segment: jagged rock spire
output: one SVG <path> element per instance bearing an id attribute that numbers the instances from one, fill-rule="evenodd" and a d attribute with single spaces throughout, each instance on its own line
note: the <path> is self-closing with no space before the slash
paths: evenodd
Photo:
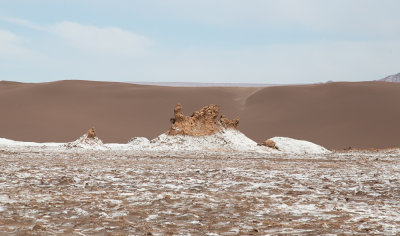
<path id="1" fill-rule="evenodd" d="M 95 139 L 93 138 L 97 137 L 95 130 L 95 127 L 90 128 L 87 132 L 87 138 L 91 139 Z"/>

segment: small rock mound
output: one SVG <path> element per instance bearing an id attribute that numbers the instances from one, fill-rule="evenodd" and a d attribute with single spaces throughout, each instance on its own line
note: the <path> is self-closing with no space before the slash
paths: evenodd
<path id="1" fill-rule="evenodd" d="M 199 110 L 194 112 L 191 116 L 187 116 L 183 114 L 182 109 L 182 105 L 178 104 L 174 109 L 174 118 L 170 118 L 172 125 L 167 135 L 187 135 L 196 137 L 215 134 L 223 129 L 229 128 L 232 129 L 237 129 L 239 123 L 239 119 L 230 120 L 223 116 L 218 119 L 219 111 L 220 109 L 218 105 L 212 105 L 205 106 Z"/>
<path id="2" fill-rule="evenodd" d="M 275 143 L 275 145 L 279 147 L 279 150 L 285 153 L 302 154 L 326 154 L 331 152 L 327 149 L 321 146 L 314 143 L 308 141 L 300 140 L 284 137 L 275 137 L 270 139 L 268 139 Z"/>
<path id="3" fill-rule="evenodd" d="M 83 135 L 78 139 L 76 141 L 65 144 L 65 147 L 68 148 L 80 148 L 87 149 L 100 150 L 104 150 L 108 148 L 103 144 L 103 143 L 96 135 L 95 129 L 93 126 L 92 128 L 88 130 L 86 134 Z"/>
<path id="4" fill-rule="evenodd" d="M 147 138 L 143 137 L 134 137 L 130 139 L 128 143 L 129 145 L 140 146 L 146 146 L 150 144 L 150 142 Z"/>
<path id="5" fill-rule="evenodd" d="M 279 150 L 278 145 L 277 147 L 276 143 L 272 140 L 269 139 L 264 141 L 260 144 L 257 145 L 262 146 L 264 146 L 278 150 Z"/>
<path id="6" fill-rule="evenodd" d="M 44 231 L 47 229 L 45 227 L 39 224 L 35 224 L 32 228 L 33 231 Z"/>

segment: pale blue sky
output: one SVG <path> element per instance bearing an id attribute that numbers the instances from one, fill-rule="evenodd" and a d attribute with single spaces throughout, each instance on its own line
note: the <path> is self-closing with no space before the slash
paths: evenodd
<path id="1" fill-rule="evenodd" d="M 288 83 L 305 83 L 324 82 L 329 80 L 346 81 L 374 80 L 400 71 L 398 57 L 400 50 L 400 0 L 337 0 L 333 1 L 315 0 L 204 0 L 200 1 L 180 0 L 148 0 L 144 1 L 126 0 L 14 0 L 0 2 L 0 80 L 36 82 L 70 79 L 114 81 L 179 82 Z"/>

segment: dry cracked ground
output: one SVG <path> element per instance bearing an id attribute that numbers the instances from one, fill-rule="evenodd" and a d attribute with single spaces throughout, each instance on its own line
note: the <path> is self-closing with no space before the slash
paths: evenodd
<path id="1" fill-rule="evenodd" d="M 0 150 L 0 235 L 52 235 L 56 234 L 75 235 L 250 235 L 283 234 L 400 234 L 400 155 L 398 151 L 388 152 L 346 152 L 323 155 L 281 155 L 245 153 L 234 153 L 176 154 L 166 153 L 140 154 L 130 151 L 51 151 L 19 148 Z"/>

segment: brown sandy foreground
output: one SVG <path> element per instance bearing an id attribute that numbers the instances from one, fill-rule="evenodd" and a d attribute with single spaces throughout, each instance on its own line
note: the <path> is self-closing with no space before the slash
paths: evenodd
<path id="1" fill-rule="evenodd" d="M 184 108 L 183 112 L 188 115 L 208 104 L 218 104 L 221 108 L 221 114 L 225 114 L 229 119 L 240 117 L 239 129 L 250 138 L 259 143 L 266 139 L 277 136 L 288 137 L 310 141 L 328 148 L 342 149 L 350 146 L 354 148 L 383 148 L 400 147 L 400 83 L 376 82 L 342 83 L 334 83 L 294 86 L 255 87 L 166 87 L 137 85 L 125 83 L 74 81 L 62 81 L 47 83 L 28 84 L 2 81 L 0 85 L 0 137 L 21 141 L 48 142 L 68 142 L 77 139 L 83 130 L 95 125 L 100 138 L 107 143 L 111 142 L 126 143 L 130 138 L 142 136 L 152 139 L 169 129 L 174 106 L 180 102 Z"/>
<path id="2" fill-rule="evenodd" d="M 304 155 L 237 153 L 180 154 L 163 153 L 139 156 L 131 151 L 95 151 L 85 150 L 63 151 L 47 151 L 38 147 L 31 149 L 17 148 L 0 150 L 0 235 L 52 235 L 56 234 L 79 235 L 251 235 L 278 234 L 400 234 L 400 152 L 396 150 L 373 152 L 337 152 L 325 155 Z"/>

